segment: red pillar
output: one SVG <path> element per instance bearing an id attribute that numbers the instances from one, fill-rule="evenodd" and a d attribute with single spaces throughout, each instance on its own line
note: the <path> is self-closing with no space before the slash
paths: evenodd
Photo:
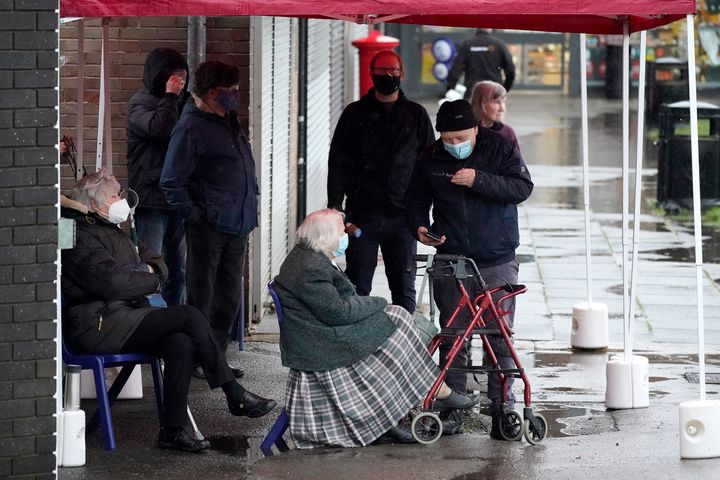
<path id="1" fill-rule="evenodd" d="M 359 49 L 359 65 L 360 97 L 368 92 L 372 85 L 372 78 L 370 70 L 370 63 L 375 54 L 379 51 L 389 49 L 391 50 L 399 46 L 400 42 L 397 38 L 383 35 L 377 30 L 372 30 L 368 37 L 355 40 L 351 44 Z"/>

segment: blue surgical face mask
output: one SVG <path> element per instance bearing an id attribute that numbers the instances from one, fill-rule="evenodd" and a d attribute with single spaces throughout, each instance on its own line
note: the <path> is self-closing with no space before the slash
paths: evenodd
<path id="1" fill-rule="evenodd" d="M 220 106 L 227 112 L 234 111 L 238 110 L 240 106 L 241 100 L 240 92 L 231 88 L 230 90 L 220 90 L 217 97 L 217 101 Z"/>
<path id="2" fill-rule="evenodd" d="M 344 255 L 347 248 L 349 244 L 349 238 L 348 234 L 345 234 L 339 238 L 339 244 L 337 248 L 333 253 L 334 257 L 339 257 Z"/>
<path id="3" fill-rule="evenodd" d="M 463 160 L 469 157 L 473 150 L 473 147 L 471 143 L 471 139 L 461 143 L 455 144 L 444 143 L 445 150 L 449 152 L 452 156 L 460 160 Z"/>

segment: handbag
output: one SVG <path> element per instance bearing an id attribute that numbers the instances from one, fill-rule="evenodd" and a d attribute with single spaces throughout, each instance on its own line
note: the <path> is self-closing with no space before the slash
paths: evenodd
<path id="1" fill-rule="evenodd" d="M 429 319 L 420 313 L 415 311 L 413 318 L 419 335 L 425 346 L 428 346 L 432 340 L 439 332 L 439 330 L 435 324 Z"/>

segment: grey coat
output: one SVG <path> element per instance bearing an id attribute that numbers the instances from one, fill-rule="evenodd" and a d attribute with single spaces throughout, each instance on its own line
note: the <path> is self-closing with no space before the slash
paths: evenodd
<path id="1" fill-rule="evenodd" d="M 297 370 L 308 371 L 319 371 L 330 370 L 355 363 L 369 356 L 393 334 L 397 327 L 383 310 L 387 304 L 385 299 L 378 297 L 359 296 L 346 276 L 324 255 L 299 244 L 290 253 L 281 267 L 279 274 L 275 279 L 276 288 L 282 304 L 284 318 L 283 333 L 281 337 L 281 353 L 283 365 Z"/>

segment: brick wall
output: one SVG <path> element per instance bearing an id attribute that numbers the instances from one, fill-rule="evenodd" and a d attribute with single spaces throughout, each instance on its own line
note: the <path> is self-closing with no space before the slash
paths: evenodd
<path id="1" fill-rule="evenodd" d="M 0 478 L 54 478 L 55 420 L 55 359 L 56 278 L 57 198 L 57 111 L 57 52 L 57 0 L 0 0 L 0 178 Z"/>
<path id="2" fill-rule="evenodd" d="M 187 50 L 187 17 L 112 18 L 109 25 L 110 66 L 112 114 L 111 119 L 112 131 L 113 173 L 124 184 L 126 177 L 126 126 L 127 102 L 135 92 L 142 88 L 143 66 L 148 53 L 158 47 L 172 48 L 184 54 Z M 84 29 L 84 59 L 85 63 L 84 90 L 84 163 L 91 172 L 95 167 L 99 98 L 102 27 L 100 19 L 85 20 Z M 243 83 L 249 86 L 249 72 L 250 56 L 249 51 L 250 21 L 248 17 L 208 18 L 206 23 L 207 37 L 207 60 L 215 59 L 240 66 Z M 76 138 L 77 112 L 77 40 L 78 30 L 77 21 L 62 25 L 60 33 L 60 55 L 68 60 L 60 70 L 60 123 L 61 133 Z M 65 164 L 61 167 L 63 189 L 70 189 L 74 182 L 69 167 Z M 245 89 L 245 104 L 248 104 L 248 89 Z M 244 125 L 247 130 L 247 116 Z"/>

